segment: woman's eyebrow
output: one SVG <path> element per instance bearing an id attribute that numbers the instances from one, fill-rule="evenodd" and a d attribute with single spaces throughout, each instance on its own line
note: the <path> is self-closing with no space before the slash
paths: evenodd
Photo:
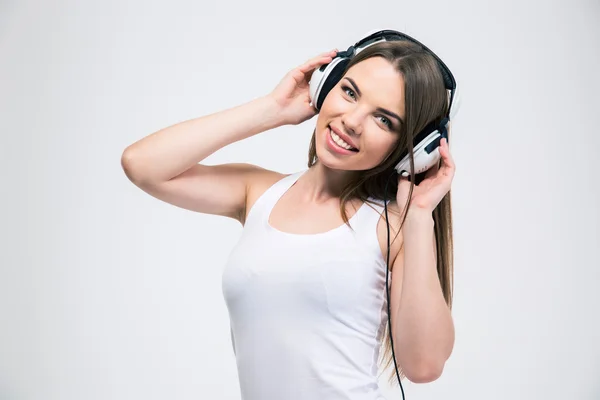
<path id="1" fill-rule="evenodd" d="M 404 124 L 404 122 L 402 118 L 398 115 L 386 109 L 379 107 L 378 106 L 377 111 L 387 115 L 391 117 L 395 118 L 403 124 Z M 348 80 L 353 87 L 353 88 L 357 93 L 360 97 L 361 93 L 360 90 L 354 81 L 354 80 L 348 77 L 344 77 L 344 79 Z"/>

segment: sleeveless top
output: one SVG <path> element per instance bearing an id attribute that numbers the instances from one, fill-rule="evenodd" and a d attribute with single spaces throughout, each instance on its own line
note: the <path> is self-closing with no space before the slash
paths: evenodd
<path id="1" fill-rule="evenodd" d="M 381 253 L 376 229 L 383 203 L 371 206 L 364 203 L 349 221 L 353 230 L 345 224 L 323 233 L 311 234 L 297 234 L 280 231 L 268 223 L 271 210 L 280 198 L 306 170 L 284 177 L 266 190 L 250 210 L 240 238 L 229 257 L 222 274 L 222 288 L 230 320 L 232 346 L 236 361 L 242 400 L 375 400 L 384 399 L 378 384 L 378 362 L 382 338 L 387 325 L 386 262 Z"/>

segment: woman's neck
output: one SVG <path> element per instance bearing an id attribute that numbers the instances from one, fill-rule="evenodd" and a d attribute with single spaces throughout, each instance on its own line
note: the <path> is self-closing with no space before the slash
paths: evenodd
<path id="1" fill-rule="evenodd" d="M 334 200 L 338 201 L 343 190 L 351 179 L 356 175 L 357 171 L 351 171 L 335 170 L 322 165 L 318 160 L 301 178 L 298 182 L 306 196 L 305 199 L 315 203 L 325 203 Z"/>

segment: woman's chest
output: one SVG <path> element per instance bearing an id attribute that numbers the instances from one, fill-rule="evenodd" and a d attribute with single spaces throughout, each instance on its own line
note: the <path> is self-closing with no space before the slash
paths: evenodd
<path id="1" fill-rule="evenodd" d="M 298 315 L 304 313 L 312 315 L 317 311 L 339 314 L 351 313 L 364 302 L 366 297 L 379 296 L 382 286 L 381 265 L 350 236 L 341 235 L 336 239 L 318 240 L 306 242 L 288 239 L 268 240 L 268 236 L 250 235 L 242 238 L 232 252 L 223 272 L 223 292 L 230 311 L 242 313 L 260 310 L 263 315 L 279 315 L 293 310 Z"/>

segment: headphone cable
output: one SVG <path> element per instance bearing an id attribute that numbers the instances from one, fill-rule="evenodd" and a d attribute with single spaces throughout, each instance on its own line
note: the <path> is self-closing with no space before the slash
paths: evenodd
<path id="1" fill-rule="evenodd" d="M 396 175 L 396 171 L 394 170 L 387 180 L 384 191 L 384 209 L 386 222 L 387 232 L 387 244 L 386 267 L 386 290 L 387 298 L 388 320 L 388 326 L 391 345 L 393 359 L 397 377 L 402 395 L 402 399 L 405 400 L 404 390 L 401 381 L 398 370 L 394 348 L 392 336 L 391 319 L 391 315 L 390 298 L 388 281 L 389 273 L 390 246 L 390 231 L 387 207 L 387 198 L 386 200 L 388 185 L 391 178 Z"/>

